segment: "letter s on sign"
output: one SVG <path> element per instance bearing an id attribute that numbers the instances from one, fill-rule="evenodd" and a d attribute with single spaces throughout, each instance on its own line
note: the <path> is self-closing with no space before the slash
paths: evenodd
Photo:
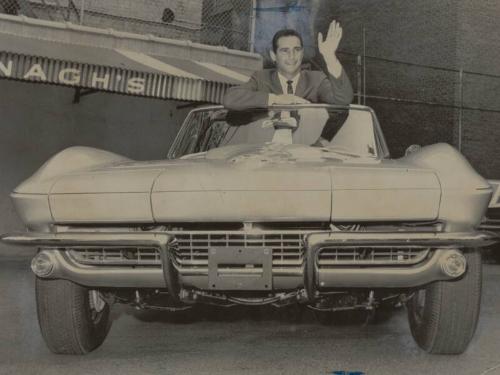
<path id="1" fill-rule="evenodd" d="M 145 79 L 143 78 L 139 78 L 135 77 L 137 78 L 132 78 L 127 81 L 127 91 L 128 93 L 137 94 L 143 94 L 145 90 Z"/>

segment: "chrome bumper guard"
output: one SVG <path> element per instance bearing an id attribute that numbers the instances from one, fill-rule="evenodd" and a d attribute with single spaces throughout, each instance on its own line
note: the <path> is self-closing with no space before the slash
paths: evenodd
<path id="1" fill-rule="evenodd" d="M 444 273 L 441 266 L 443 259 L 459 249 L 483 247 L 495 242 L 496 237 L 495 233 L 483 232 L 449 233 L 445 232 L 431 233 L 427 232 L 417 233 L 398 232 L 392 233 L 356 232 L 355 234 L 343 232 L 332 232 L 328 233 L 312 233 L 306 237 L 305 243 L 306 251 L 306 269 L 304 277 L 304 286 L 310 298 L 318 294 L 322 289 L 333 288 L 409 288 L 424 285 L 434 281 L 454 279 Z M 350 266 L 330 268 L 319 268 L 318 263 L 318 256 L 322 250 L 334 248 L 352 248 L 355 247 L 364 247 L 371 248 L 375 247 L 422 248 L 431 248 L 436 249 L 428 259 L 417 264 L 402 267 L 398 265 L 388 267 L 366 266 Z"/>
<path id="2" fill-rule="evenodd" d="M 0 236 L 0 240 L 9 244 L 38 247 L 44 249 L 54 265 L 50 278 L 58 278 L 67 279 L 83 285 L 97 287 L 166 287 L 172 298 L 178 300 L 179 288 L 178 277 L 172 263 L 172 258 L 169 248 L 174 237 L 165 233 L 140 232 L 124 233 L 110 232 L 88 233 L 75 232 L 53 233 L 43 233 L 27 232 L 8 234 Z M 161 269 L 115 268 L 117 267 L 99 268 L 79 265 L 73 262 L 62 252 L 57 250 L 75 247 L 85 247 L 88 246 L 112 247 L 123 246 L 151 247 L 157 249 L 160 254 L 162 265 Z"/>
<path id="3" fill-rule="evenodd" d="M 305 267 L 303 275 L 281 276 L 291 280 L 285 285 L 300 287 L 304 286 L 311 298 L 322 290 L 334 288 L 404 288 L 417 287 L 435 281 L 453 279 L 443 272 L 440 261 L 449 254 L 462 248 L 481 247 L 494 243 L 497 235 L 487 232 L 449 233 L 421 233 L 339 232 L 309 233 L 305 239 Z M 105 232 L 91 233 L 87 232 L 41 233 L 27 232 L 2 235 L 0 240 L 9 244 L 39 247 L 46 253 L 54 264 L 54 268 L 49 277 L 67 279 L 86 286 L 95 287 L 166 288 L 173 297 L 177 297 L 182 280 L 173 264 L 173 257 L 170 246 L 175 239 L 172 234 L 155 232 Z M 435 249 L 428 257 L 416 264 L 403 265 L 351 264 L 332 267 L 318 267 L 318 256 L 322 249 L 363 247 L 374 248 L 378 246 L 397 247 L 403 248 L 426 247 Z M 84 247 L 87 246 L 112 247 L 122 246 L 151 247 L 159 250 L 163 267 L 142 267 L 90 266 L 76 263 L 62 251 L 72 247 Z M 208 274 L 191 277 L 200 289 L 208 289 Z M 280 289 L 275 283 L 272 289 Z"/>

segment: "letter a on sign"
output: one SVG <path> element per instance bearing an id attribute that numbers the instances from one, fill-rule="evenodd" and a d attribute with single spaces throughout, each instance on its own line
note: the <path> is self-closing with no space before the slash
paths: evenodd
<path id="1" fill-rule="evenodd" d="M 46 76 L 40 64 L 34 64 L 24 76 L 23 78 L 26 79 L 38 78 L 43 81 L 47 80 Z"/>

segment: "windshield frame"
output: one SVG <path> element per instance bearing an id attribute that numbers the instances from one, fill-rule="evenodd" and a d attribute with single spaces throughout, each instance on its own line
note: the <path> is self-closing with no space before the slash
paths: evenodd
<path id="1" fill-rule="evenodd" d="M 366 111 L 371 114 L 377 151 L 377 155 L 376 159 L 385 159 L 391 157 L 381 128 L 375 113 L 370 107 L 352 104 L 348 106 L 333 105 L 327 104 L 314 104 L 277 105 L 268 106 L 267 109 L 284 110 L 297 110 L 303 108 L 322 108 L 336 110 L 353 110 Z M 190 118 L 198 112 L 203 111 L 218 110 L 225 109 L 225 107 L 221 105 L 207 105 L 191 110 L 184 120 L 167 154 L 167 159 L 178 159 L 173 156 L 180 145 L 188 128 Z M 255 108 L 255 110 L 261 110 L 264 108 Z"/>

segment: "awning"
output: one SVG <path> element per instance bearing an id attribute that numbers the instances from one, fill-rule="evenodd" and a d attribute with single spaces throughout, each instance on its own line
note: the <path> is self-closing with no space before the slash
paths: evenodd
<path id="1" fill-rule="evenodd" d="M 230 68 L 218 64 L 165 56 L 149 55 L 129 50 L 79 45 L 0 33 L 0 78 L 55 84 L 125 94 L 167 99 L 220 103 L 226 90 L 229 86 L 246 82 L 249 78 L 247 71 Z"/>

